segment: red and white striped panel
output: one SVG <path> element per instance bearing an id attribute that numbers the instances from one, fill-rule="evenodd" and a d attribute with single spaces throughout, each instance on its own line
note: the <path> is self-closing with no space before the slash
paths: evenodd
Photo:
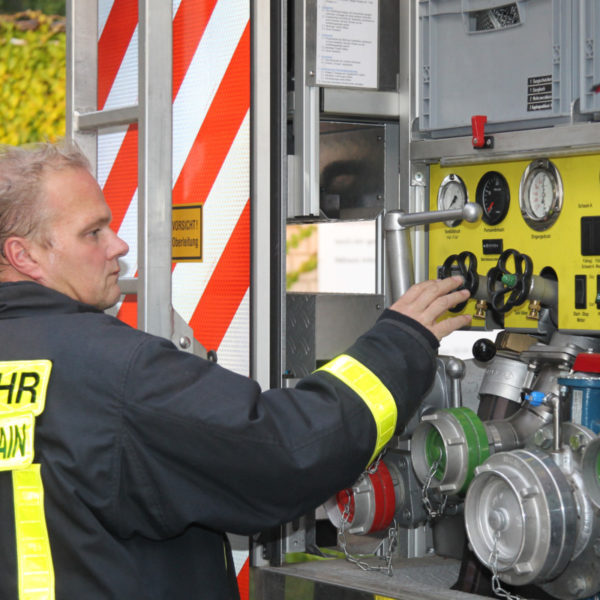
<path id="1" fill-rule="evenodd" d="M 199 263 L 176 263 L 172 273 L 172 300 L 174 308 L 192 328 L 196 337 L 207 350 L 216 350 L 221 365 L 249 376 L 250 201 L 249 128 L 250 91 L 250 0 L 173 0 L 173 204 L 203 204 L 203 261 Z M 115 108 L 137 104 L 138 0 L 99 0 L 98 64 L 98 109 Z M 123 275 L 134 276 L 137 269 L 137 126 L 130 126 L 99 133 L 97 175 L 113 214 L 113 228 L 130 246 Z M 127 297 L 119 306 L 118 316 L 135 327 L 137 310 L 135 297 Z M 236 567 L 244 581 L 239 581 L 243 596 L 247 596 L 247 551 L 235 552 Z"/>
<path id="2" fill-rule="evenodd" d="M 249 283 L 250 261 L 249 150 L 250 66 L 249 0 L 173 0 L 173 200 L 174 204 L 203 204 L 203 263 L 177 263 L 173 270 L 173 307 L 190 325 L 199 341 L 209 350 L 216 350 L 221 364 L 243 374 L 249 374 Z M 99 0 L 99 57 L 98 108 L 113 108 L 137 104 L 137 0 Z M 99 134 L 98 151 L 98 178 L 113 212 L 114 227 L 130 246 L 125 275 L 135 275 L 137 248 L 137 126 Z M 119 317 L 135 325 L 135 298 L 129 298 L 120 306 Z"/>

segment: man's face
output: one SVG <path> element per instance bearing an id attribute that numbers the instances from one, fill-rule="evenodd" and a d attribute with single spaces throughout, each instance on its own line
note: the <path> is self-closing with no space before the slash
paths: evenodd
<path id="1" fill-rule="evenodd" d="M 83 168 L 67 168 L 59 171 L 50 171 L 44 180 L 45 204 L 48 218 L 44 227 L 43 237 L 51 243 L 34 244 L 41 275 L 38 280 L 41 284 L 54 289 L 74 299 L 91 305 L 103 310 L 115 304 L 121 295 L 118 284 L 119 268 L 118 259 L 128 252 L 128 245 L 110 229 L 111 212 L 95 179 Z"/>

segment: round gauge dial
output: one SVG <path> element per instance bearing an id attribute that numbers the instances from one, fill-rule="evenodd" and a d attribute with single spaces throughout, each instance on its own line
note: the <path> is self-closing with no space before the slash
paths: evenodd
<path id="1" fill-rule="evenodd" d="M 476 202 L 481 205 L 483 211 L 482 220 L 489 225 L 495 225 L 501 222 L 506 216 L 509 208 L 510 200 L 510 191 L 507 181 L 501 173 L 494 171 L 489 171 L 483 175 L 478 184 L 476 192 Z"/>
<path id="2" fill-rule="evenodd" d="M 443 180 L 440 185 L 438 192 L 438 210 L 462 209 L 468 200 L 468 196 L 466 187 L 460 176 L 453 174 L 448 174 Z M 461 219 L 456 220 L 444 221 L 448 227 L 455 227 L 460 224 Z"/>
<path id="3" fill-rule="evenodd" d="M 521 179 L 519 197 L 521 212 L 526 223 L 533 229 L 539 231 L 545 230 L 552 226 L 558 218 L 562 209 L 563 201 L 563 188 L 560 173 L 553 163 L 545 159 L 538 159 L 528 165 Z"/>

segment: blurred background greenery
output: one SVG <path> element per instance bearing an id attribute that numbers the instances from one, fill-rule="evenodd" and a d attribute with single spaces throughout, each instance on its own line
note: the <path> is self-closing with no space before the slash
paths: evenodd
<path id="1" fill-rule="evenodd" d="M 65 0 L 40 0 L 36 1 L 0 0 L 0 143 L 14 145 L 43 141 L 53 141 L 65 135 L 66 63 Z"/>
<path id="2" fill-rule="evenodd" d="M 28 10 L 38 10 L 48 15 L 65 15 L 66 0 L 0 0 L 0 13 L 13 13 Z"/>

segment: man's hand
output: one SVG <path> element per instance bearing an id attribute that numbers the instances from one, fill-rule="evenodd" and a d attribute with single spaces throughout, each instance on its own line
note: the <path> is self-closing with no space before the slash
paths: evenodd
<path id="1" fill-rule="evenodd" d="M 440 340 L 450 333 L 471 323 L 471 315 L 461 315 L 437 321 L 439 317 L 449 309 L 466 300 L 470 295 L 468 290 L 452 291 L 461 285 L 464 280 L 458 275 L 441 280 L 428 280 L 412 286 L 389 308 L 416 320 L 428 329 Z"/>

